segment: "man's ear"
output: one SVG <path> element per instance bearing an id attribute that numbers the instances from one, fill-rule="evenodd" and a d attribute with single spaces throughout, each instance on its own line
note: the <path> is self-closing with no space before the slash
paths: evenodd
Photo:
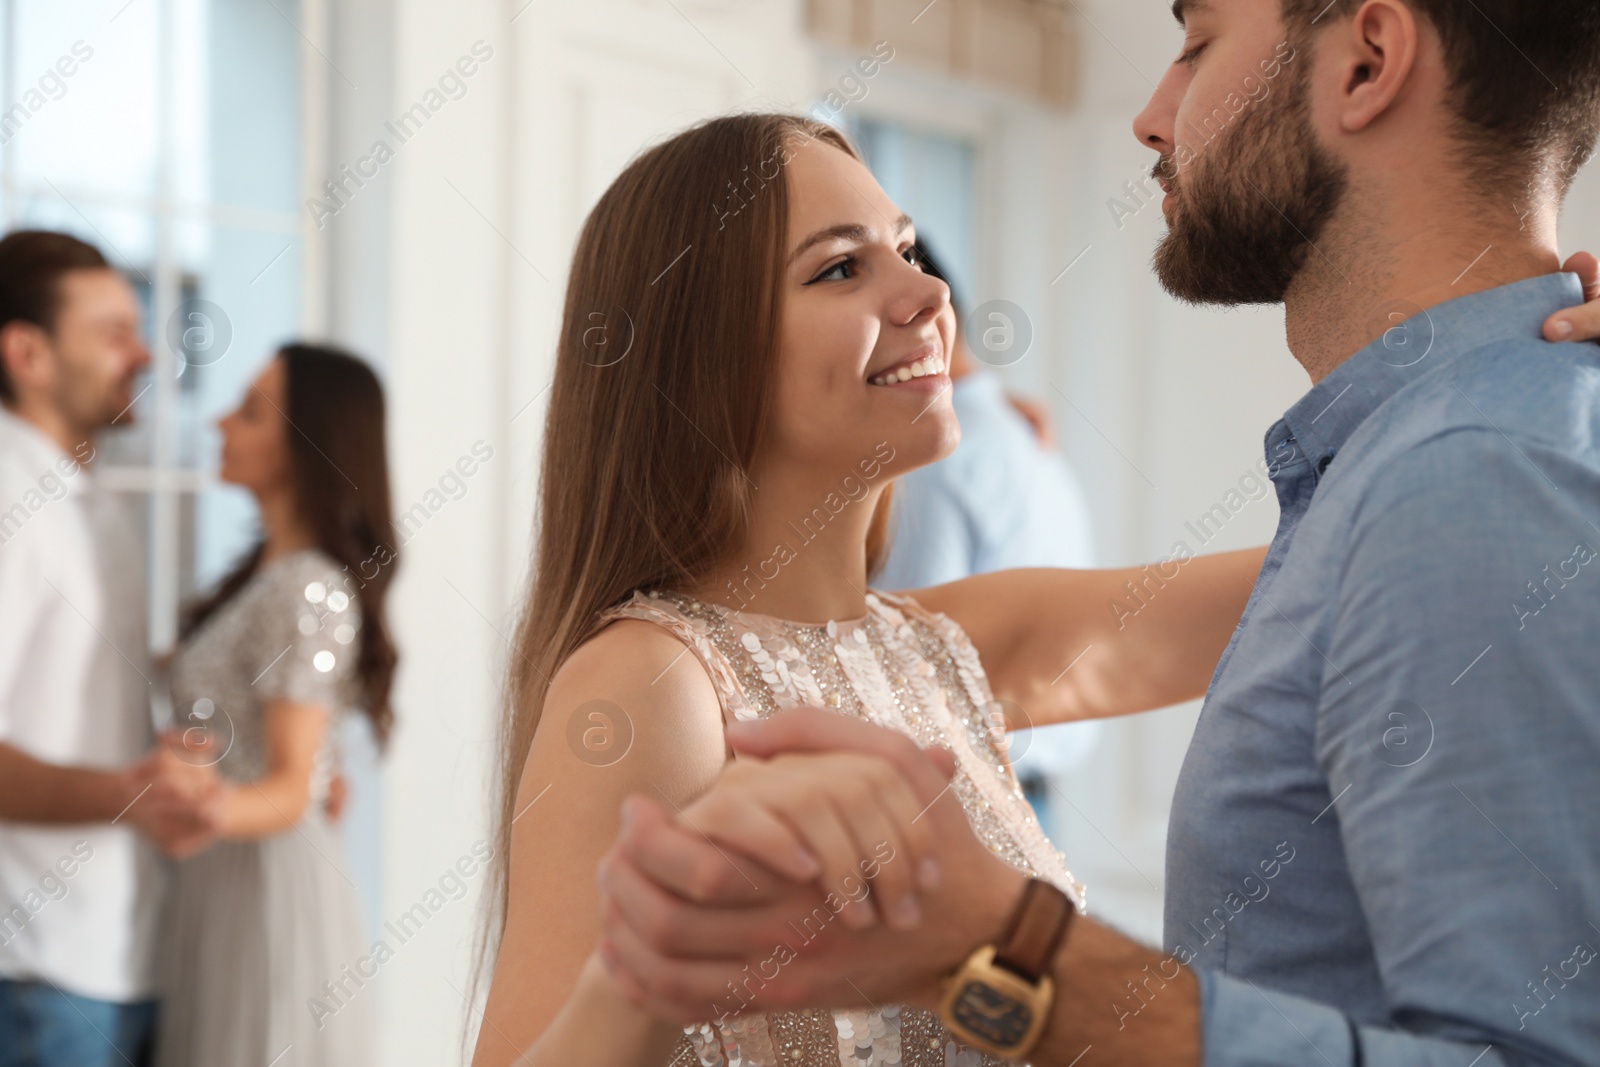
<path id="1" fill-rule="evenodd" d="M 0 359 L 15 393 L 23 392 L 19 386 L 38 380 L 48 348 L 48 342 L 43 330 L 34 324 L 23 320 L 13 320 L 0 328 Z"/>
<path id="2" fill-rule="evenodd" d="M 1414 75 L 1420 49 L 1422 29 L 1415 14 L 1403 0 L 1366 0 L 1344 28 L 1338 31 L 1339 78 L 1338 83 L 1340 124 L 1345 133 L 1354 133 L 1365 129 L 1391 109 Z"/>

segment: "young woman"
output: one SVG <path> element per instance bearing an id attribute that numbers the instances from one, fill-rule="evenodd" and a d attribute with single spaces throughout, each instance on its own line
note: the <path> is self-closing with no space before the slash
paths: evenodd
<path id="1" fill-rule="evenodd" d="M 641 154 L 612 185 L 586 220 L 573 261 L 546 428 L 532 592 L 515 645 L 504 739 L 495 969 L 476 1044 L 475 1065 L 848 1064 L 990 1062 L 950 1044 L 934 1016 L 909 1006 L 860 1004 L 860 1010 L 740 1012 L 736 991 L 687 1030 L 633 1008 L 598 956 L 597 863 L 617 834 L 621 800 L 638 791 L 680 812 L 715 779 L 729 756 L 723 725 L 805 703 L 886 724 L 955 754 L 953 789 L 975 829 L 999 856 L 1081 898 L 1081 891 L 1032 816 L 992 729 L 1002 711 L 1008 728 L 1128 713 L 1200 697 L 1248 598 L 1264 550 L 1174 560 L 1131 571 L 1007 571 L 895 596 L 868 588 L 881 557 L 894 477 L 947 455 L 959 440 L 945 372 L 955 329 L 947 286 L 918 267 L 913 228 L 838 132 L 800 117 L 751 114 L 711 120 Z M 889 782 L 870 782 L 860 810 L 796 812 L 811 843 L 896 842 L 917 808 Z M 904 900 L 906 884 L 934 880 L 907 861 L 879 863 L 868 902 L 838 913 L 846 926 L 873 921 L 871 899 Z M 916 904 L 885 909 L 879 920 L 915 926 Z M 840 775 L 868 774 L 860 759 L 837 757 Z"/>
<path id="2" fill-rule="evenodd" d="M 371 1062 L 371 1004 L 346 971 L 369 952 L 352 885 L 337 863 L 341 849 L 324 815 L 340 718 L 359 705 L 382 744 L 393 722 L 388 696 L 397 658 L 386 623 L 384 597 L 398 560 L 388 541 L 391 521 L 381 385 L 364 362 L 338 350 L 298 343 L 281 349 L 249 388 L 240 408 L 222 419 L 222 480 L 248 488 L 259 505 L 264 536 L 242 563 L 188 613 L 170 672 L 174 714 L 192 752 L 200 738 L 221 779 L 216 844 L 176 865 L 161 942 L 162 1005 L 156 1054 L 161 1067 L 346 1067 Z"/>

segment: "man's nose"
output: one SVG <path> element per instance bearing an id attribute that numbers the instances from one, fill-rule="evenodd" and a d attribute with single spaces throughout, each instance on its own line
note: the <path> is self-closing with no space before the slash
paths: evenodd
<path id="1" fill-rule="evenodd" d="M 1141 144 L 1158 152 L 1169 153 L 1175 150 L 1175 131 L 1177 107 L 1181 99 L 1181 93 L 1176 81 L 1177 67 L 1169 69 L 1155 89 L 1145 107 L 1134 119 L 1133 132 Z"/>

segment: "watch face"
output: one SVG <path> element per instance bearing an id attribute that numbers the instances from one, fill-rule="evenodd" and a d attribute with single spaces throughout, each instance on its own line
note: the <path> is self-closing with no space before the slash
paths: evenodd
<path id="1" fill-rule="evenodd" d="M 1034 1019 L 1033 1009 L 1030 1005 L 1003 994 L 980 981 L 972 980 L 963 987 L 951 1006 L 953 1019 L 971 1033 L 999 1047 L 1012 1047 L 1022 1042 L 1028 1034 Z"/>

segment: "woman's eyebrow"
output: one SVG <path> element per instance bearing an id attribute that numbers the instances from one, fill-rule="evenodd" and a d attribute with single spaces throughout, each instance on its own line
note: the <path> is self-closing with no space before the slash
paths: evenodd
<path id="1" fill-rule="evenodd" d="M 876 241 L 876 231 L 856 223 L 850 223 L 833 226 L 814 232 L 802 241 L 788 258 L 788 265 L 792 265 L 799 257 L 816 244 L 835 239 L 844 239 L 863 244 Z M 894 222 L 894 233 L 897 237 L 910 227 L 913 221 L 909 215 L 903 214 Z"/>

